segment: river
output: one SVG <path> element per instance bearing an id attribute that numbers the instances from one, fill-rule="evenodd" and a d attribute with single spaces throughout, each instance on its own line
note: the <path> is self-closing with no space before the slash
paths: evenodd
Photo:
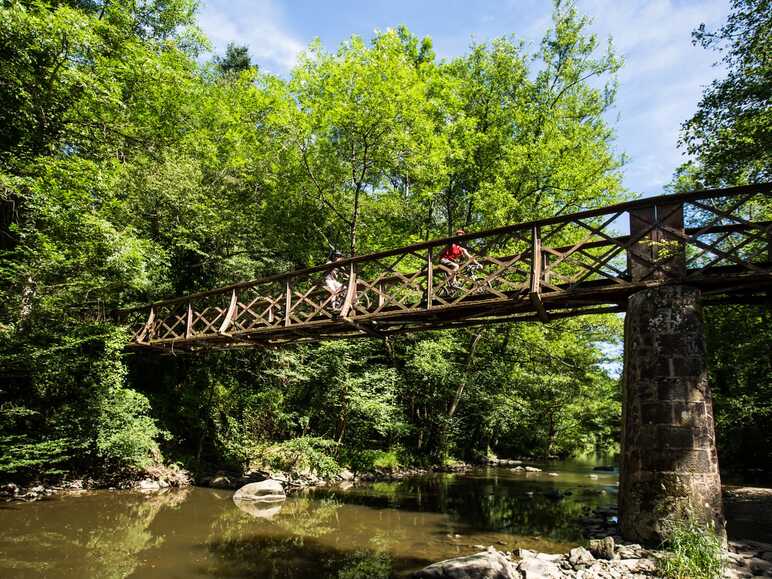
<path id="1" fill-rule="evenodd" d="M 617 497 L 617 473 L 593 471 L 593 462 L 573 461 L 540 465 L 545 472 L 518 474 L 507 468 L 481 468 L 462 474 L 440 474 L 399 481 L 359 484 L 352 487 L 308 489 L 271 508 L 242 510 L 231 500 L 232 492 L 198 487 L 144 495 L 134 492 L 101 491 L 59 496 L 31 503 L 7 503 L 0 506 L 0 577 L 7 578 L 232 578 L 363 578 L 400 577 L 431 562 L 477 551 L 480 545 L 494 545 L 503 551 L 521 547 L 560 553 L 582 541 L 579 520 L 595 508 L 615 505 Z M 772 526 L 747 525 L 742 519 L 729 524 L 760 539 L 772 540 Z"/>

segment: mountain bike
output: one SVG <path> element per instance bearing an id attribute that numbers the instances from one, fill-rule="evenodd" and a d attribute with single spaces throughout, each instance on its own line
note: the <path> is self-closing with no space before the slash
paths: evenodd
<path id="1" fill-rule="evenodd" d="M 339 314 L 344 305 L 348 290 L 348 276 L 346 276 L 346 282 L 337 293 L 333 294 L 329 304 L 335 314 Z M 371 298 L 366 290 L 357 288 L 355 295 L 355 299 L 351 309 L 359 308 L 361 310 L 369 311 L 372 304 Z"/>
<path id="2" fill-rule="evenodd" d="M 486 281 L 486 277 L 483 271 L 483 265 L 476 261 L 469 261 L 462 265 L 452 281 L 444 284 L 437 293 L 438 296 L 450 298 L 454 297 L 460 292 L 466 289 L 466 295 L 475 295 L 483 293 L 492 288 L 490 279 Z M 446 273 L 446 278 L 450 275 Z"/>

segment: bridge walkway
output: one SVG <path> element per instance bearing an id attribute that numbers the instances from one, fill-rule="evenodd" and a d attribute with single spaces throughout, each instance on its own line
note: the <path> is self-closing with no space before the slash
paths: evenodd
<path id="1" fill-rule="evenodd" d="M 276 275 L 119 311 L 118 318 L 133 329 L 130 346 L 140 348 L 183 349 L 271 346 L 364 336 L 385 337 L 406 332 L 520 321 L 545 321 L 572 316 L 625 311 L 628 296 L 642 289 L 681 283 L 701 289 L 704 302 L 738 303 L 768 300 L 772 279 L 772 183 L 655 197 L 494 229 L 341 260 L 335 263 Z M 479 266 L 462 270 L 454 287 L 448 283 L 448 269 L 437 261 L 440 253 L 452 241 L 464 244 L 476 255 Z M 341 295 L 335 297 L 324 285 L 324 276 L 333 268 L 345 285 Z"/>

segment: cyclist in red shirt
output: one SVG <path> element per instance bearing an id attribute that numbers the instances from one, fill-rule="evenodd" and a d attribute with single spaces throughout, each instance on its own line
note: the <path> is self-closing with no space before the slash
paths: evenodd
<path id="1" fill-rule="evenodd" d="M 449 271 L 447 275 L 447 282 L 450 287 L 455 287 L 455 277 L 460 267 L 459 259 L 463 257 L 469 260 L 473 260 L 472 255 L 463 247 L 456 243 L 452 243 L 449 247 L 446 248 L 440 256 L 440 264 L 446 267 Z M 465 235 L 465 230 L 459 229 L 454 233 L 458 236 Z"/>

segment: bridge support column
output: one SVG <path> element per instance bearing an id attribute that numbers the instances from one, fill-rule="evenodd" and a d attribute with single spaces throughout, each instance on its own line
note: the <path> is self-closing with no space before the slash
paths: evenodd
<path id="1" fill-rule="evenodd" d="M 707 378 L 702 313 L 698 300 L 701 291 L 685 286 L 666 286 L 640 291 L 629 297 L 625 326 L 622 454 L 619 502 L 621 531 L 626 539 L 649 544 L 661 543 L 668 520 L 685 517 L 688 513 L 706 522 L 712 522 L 720 532 L 724 533 L 720 477 L 716 452 L 711 393 Z"/>

